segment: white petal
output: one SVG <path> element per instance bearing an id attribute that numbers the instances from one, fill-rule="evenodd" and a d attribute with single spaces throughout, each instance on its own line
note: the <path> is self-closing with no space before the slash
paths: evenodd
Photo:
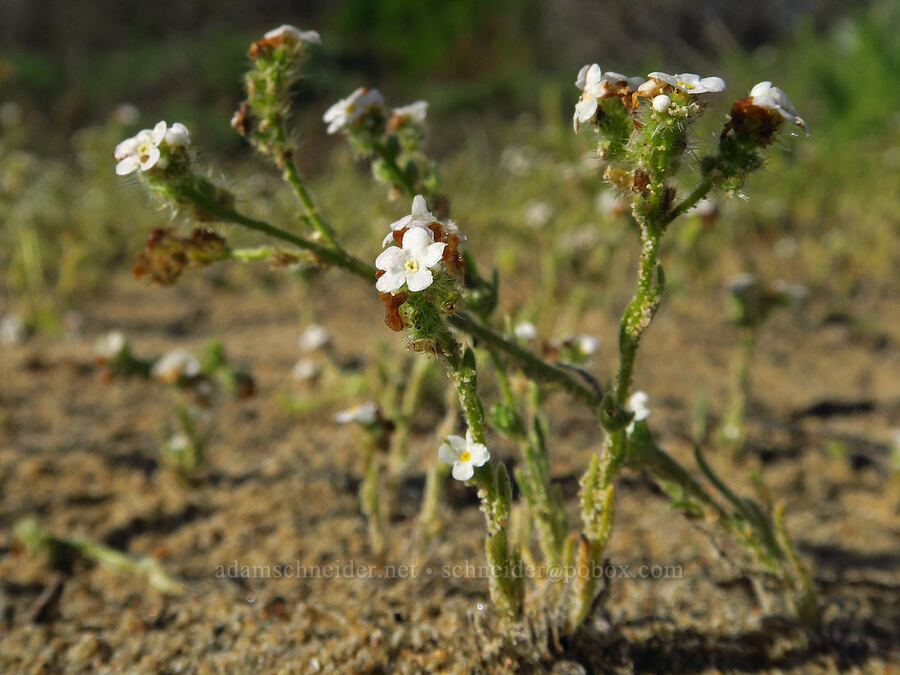
<path id="1" fill-rule="evenodd" d="M 114 150 L 114 155 L 115 159 L 120 160 L 131 154 L 136 150 L 138 143 L 136 138 L 132 137 L 124 140 L 117 145 Z"/>
<path id="2" fill-rule="evenodd" d="M 375 261 L 375 266 L 379 269 L 384 270 L 389 272 L 402 269 L 409 256 L 407 252 L 395 246 L 386 249 L 379 254 Z"/>
<path id="3" fill-rule="evenodd" d="M 595 63 L 591 65 L 586 74 L 586 88 L 591 88 L 600 84 L 603 80 L 602 70 L 598 64 Z"/>
<path id="4" fill-rule="evenodd" d="M 394 241 L 394 238 L 393 231 L 390 231 L 385 237 L 382 242 L 382 246 L 383 248 Z"/>
<path id="5" fill-rule="evenodd" d="M 474 476 L 474 468 L 470 462 L 460 462 L 458 461 L 453 464 L 452 474 L 454 479 L 461 481 L 466 481 L 470 479 Z"/>
<path id="6" fill-rule="evenodd" d="M 117 175 L 123 176 L 132 173 L 140 167 L 140 162 L 139 158 L 133 155 L 129 155 L 117 163 L 115 171 Z"/>
<path id="7" fill-rule="evenodd" d="M 420 260 L 421 265 L 427 268 L 431 268 L 441 261 L 446 244 L 441 242 L 431 244 L 426 248 L 424 256 Z"/>
<path id="8" fill-rule="evenodd" d="M 593 118 L 597 111 L 598 105 L 596 98 L 592 96 L 590 97 L 579 101 L 575 107 L 575 117 L 580 122 L 588 122 Z"/>
<path id="9" fill-rule="evenodd" d="M 388 272 L 377 279 L 376 284 L 376 289 L 382 293 L 391 293 L 400 289 L 405 282 L 405 278 L 404 274 Z"/>
<path id="10" fill-rule="evenodd" d="M 451 465 L 458 461 L 459 457 L 459 453 L 455 451 L 453 447 L 445 441 L 439 448 L 438 456 L 440 461 L 446 464 Z"/>
<path id="11" fill-rule="evenodd" d="M 707 92 L 712 93 L 716 93 L 724 91 L 726 88 L 726 84 L 723 78 L 712 76 L 714 77 L 708 77 L 701 79 L 697 86 L 697 89 L 701 90 L 701 93 Z"/>
<path id="12" fill-rule="evenodd" d="M 140 165 L 141 170 L 145 171 L 151 168 L 156 164 L 159 159 L 161 154 L 159 148 L 153 147 L 149 152 L 147 156 L 146 160 L 142 161 Z"/>
<path id="13" fill-rule="evenodd" d="M 430 230 L 420 227 L 409 228 L 403 235 L 402 244 L 403 249 L 419 258 L 424 252 L 425 247 L 434 241 L 433 234 Z"/>
<path id="14" fill-rule="evenodd" d="M 421 269 L 417 272 L 406 276 L 406 282 L 410 291 L 415 292 L 420 292 L 430 287 L 433 282 L 433 275 L 431 271 L 427 269 Z"/>
<path id="15" fill-rule="evenodd" d="M 490 453 L 485 445 L 477 443 L 469 446 L 469 450 L 471 454 L 471 464 L 476 467 L 480 467 L 489 461 L 490 457 Z"/>
<path id="16" fill-rule="evenodd" d="M 575 82 L 575 86 L 580 89 L 584 90 L 586 83 L 586 77 L 587 73 L 590 68 L 590 65 L 584 65 L 579 71 Z"/>
<path id="17" fill-rule="evenodd" d="M 752 88 L 750 92 L 750 96 L 753 97 L 761 96 L 769 92 L 772 87 L 772 81 L 762 81 L 757 84 Z"/>
<path id="18" fill-rule="evenodd" d="M 398 220 L 391 224 L 391 231 L 399 230 L 407 227 L 411 224 L 415 217 L 414 215 L 407 215 L 402 218 Z"/>
<path id="19" fill-rule="evenodd" d="M 423 216 L 428 213 L 426 201 L 423 195 L 416 195 L 413 199 L 412 203 L 411 214 L 414 215 L 419 215 Z"/>
<path id="20" fill-rule="evenodd" d="M 152 141 L 154 145 L 158 145 L 162 141 L 166 134 L 167 126 L 165 121 L 159 121 L 154 127 L 151 134 Z"/>
<path id="21" fill-rule="evenodd" d="M 176 121 L 169 129 L 166 133 L 165 136 L 166 143 L 171 146 L 182 146 L 190 143 L 190 135 L 188 130 L 184 124 Z"/>

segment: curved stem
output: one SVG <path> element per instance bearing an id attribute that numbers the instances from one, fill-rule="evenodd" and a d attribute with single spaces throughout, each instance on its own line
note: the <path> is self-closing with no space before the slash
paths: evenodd
<path id="1" fill-rule="evenodd" d="M 675 207 L 665 216 L 662 219 L 661 225 L 664 227 L 685 213 L 694 206 L 709 193 L 713 186 L 713 181 L 709 178 L 705 178 L 684 200 Z"/>
<path id="2" fill-rule="evenodd" d="M 406 174 L 397 163 L 395 158 L 382 143 L 374 143 L 373 148 L 382 160 L 398 186 L 403 188 L 410 198 L 416 197 L 417 192 L 415 186 Z"/>

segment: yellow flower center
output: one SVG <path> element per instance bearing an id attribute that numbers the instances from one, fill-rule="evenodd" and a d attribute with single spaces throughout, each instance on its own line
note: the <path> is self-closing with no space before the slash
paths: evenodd
<path id="1" fill-rule="evenodd" d="M 678 81 L 677 83 L 679 86 L 690 90 L 691 89 L 695 88 L 695 85 L 691 83 L 684 81 Z"/>
<path id="2" fill-rule="evenodd" d="M 467 462 L 471 460 L 471 452 L 469 451 L 463 451 L 460 455 L 460 461 L 465 462 Z"/>
<path id="3" fill-rule="evenodd" d="M 146 143 L 140 145 L 138 149 L 138 153 L 142 161 L 146 161 L 149 157 L 150 151 L 150 146 Z"/>
<path id="4" fill-rule="evenodd" d="M 405 269 L 408 274 L 413 274 L 419 271 L 420 267 L 418 260 L 413 259 L 408 259 L 405 264 Z"/>
<path id="5" fill-rule="evenodd" d="M 348 103 L 346 107 L 345 112 L 348 114 L 353 114 L 355 111 L 357 107 L 355 103 Z"/>

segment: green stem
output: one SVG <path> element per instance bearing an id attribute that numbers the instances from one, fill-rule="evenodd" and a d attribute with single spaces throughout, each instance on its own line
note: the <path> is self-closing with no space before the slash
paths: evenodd
<path id="1" fill-rule="evenodd" d="M 186 187 L 182 189 L 184 196 L 188 197 L 206 213 L 214 217 L 255 230 L 290 243 L 298 247 L 309 251 L 320 261 L 342 268 L 370 281 L 375 278 L 375 268 L 341 248 L 332 248 L 274 226 L 269 223 L 247 216 L 226 205 L 220 203 L 192 187 Z"/>
<path id="2" fill-rule="evenodd" d="M 415 197 L 417 193 L 416 187 L 405 173 L 396 162 L 396 157 L 392 155 L 384 145 L 380 143 L 374 143 L 373 148 L 382 160 L 393 178 L 396 184 L 403 188 L 407 195 L 411 198 Z"/>
<path id="3" fill-rule="evenodd" d="M 602 394 L 582 382 L 569 371 L 545 362 L 518 344 L 508 340 L 494 330 L 465 313 L 459 313 L 448 316 L 449 322 L 456 328 L 481 341 L 485 347 L 503 354 L 513 359 L 526 375 L 538 381 L 562 386 L 567 392 L 593 409 L 599 408 L 602 398 Z"/>
<path id="4" fill-rule="evenodd" d="M 676 219 L 688 211 L 707 195 L 713 186 L 713 181 L 709 178 L 705 178 L 687 197 L 662 218 L 661 224 L 663 228 Z"/>
<path id="5" fill-rule="evenodd" d="M 293 152 L 287 141 L 287 136 L 283 125 L 278 125 L 276 133 L 276 163 L 282 169 L 284 178 L 292 188 L 304 208 L 308 220 L 328 244 L 336 249 L 340 248 L 335 238 L 334 228 L 320 215 L 319 211 L 301 178 L 293 159 Z"/>

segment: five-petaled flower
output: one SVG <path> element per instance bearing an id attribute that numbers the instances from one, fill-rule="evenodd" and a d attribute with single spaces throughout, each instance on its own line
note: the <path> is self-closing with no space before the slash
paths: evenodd
<path id="1" fill-rule="evenodd" d="M 422 124 L 425 122 L 427 111 L 429 105 L 427 101 L 419 100 L 410 104 L 393 109 L 393 116 L 402 120 Z"/>
<path id="2" fill-rule="evenodd" d="M 794 107 L 792 101 L 779 87 L 775 86 L 769 81 L 764 81 L 757 84 L 751 89 L 750 96 L 754 105 L 776 111 L 786 120 L 790 123 L 800 127 L 808 134 L 806 123 Z"/>
<path id="3" fill-rule="evenodd" d="M 293 25 L 284 24 L 277 28 L 269 31 L 264 34 L 264 40 L 275 41 L 295 40 L 299 42 L 303 42 L 317 44 L 321 42 L 320 34 L 316 30 L 302 31 Z"/>
<path id="4" fill-rule="evenodd" d="M 393 293 L 400 290 L 405 284 L 410 292 L 425 291 L 433 282 L 433 275 L 431 269 L 440 263 L 446 243 L 434 241 L 434 236 L 431 230 L 421 227 L 411 227 L 403 234 L 402 247 L 392 246 L 384 250 L 377 258 L 375 262 L 376 267 L 384 272 L 376 281 L 376 289 L 382 293 Z"/>
<path id="5" fill-rule="evenodd" d="M 592 120 L 596 115 L 599 105 L 599 99 L 618 94 L 625 94 L 624 88 L 633 89 L 640 85 L 643 80 L 642 78 L 630 78 L 615 72 L 609 72 L 603 73 L 599 65 L 595 63 L 583 66 L 576 79 L 575 86 L 582 90 L 581 98 L 575 107 L 573 118 L 573 125 L 576 132 L 579 130 L 580 124 Z"/>
<path id="6" fill-rule="evenodd" d="M 625 405 L 626 409 L 635 415 L 626 430 L 630 434 L 634 431 L 635 423 L 644 420 L 649 416 L 651 411 L 647 405 L 650 397 L 643 391 L 637 391 L 628 398 Z"/>
<path id="7" fill-rule="evenodd" d="M 439 458 L 441 462 L 452 466 L 452 473 L 454 480 L 465 481 L 471 479 L 474 475 L 474 469 L 483 465 L 489 461 L 490 454 L 486 446 L 475 441 L 470 430 L 466 434 L 466 438 L 454 435 L 449 435 L 439 449 Z"/>
<path id="8" fill-rule="evenodd" d="M 366 402 L 339 412 L 334 417 L 334 421 L 339 424 L 346 424 L 355 422 L 363 426 L 372 426 L 378 419 L 378 405 L 374 402 Z"/>
<path id="9" fill-rule="evenodd" d="M 383 107 L 384 99 L 378 90 L 360 87 L 345 98 L 340 100 L 331 106 L 323 115 L 323 121 L 328 124 L 328 133 L 332 134 L 350 125 L 368 112 Z"/>
<path id="10" fill-rule="evenodd" d="M 166 353 L 157 360 L 152 369 L 152 375 L 157 379 L 170 384 L 177 382 L 182 377 L 192 378 L 201 374 L 201 365 L 198 359 L 187 350 L 177 348 Z"/>
<path id="11" fill-rule="evenodd" d="M 146 171 L 153 167 L 159 161 L 161 154 L 159 146 L 166 137 L 167 127 L 166 122 L 160 120 L 151 131 L 151 129 L 144 129 L 134 136 L 119 143 L 114 150 L 114 157 L 118 161 L 115 172 L 119 175 L 127 175 L 137 170 Z"/>
<path id="12" fill-rule="evenodd" d="M 667 88 L 671 87 L 692 95 L 707 94 L 715 94 L 721 91 L 725 91 L 725 81 L 720 77 L 701 77 L 695 73 L 680 73 L 673 75 L 656 71 L 646 76 L 651 79 L 638 87 L 638 94 L 650 98 L 654 97 L 665 92 Z"/>

